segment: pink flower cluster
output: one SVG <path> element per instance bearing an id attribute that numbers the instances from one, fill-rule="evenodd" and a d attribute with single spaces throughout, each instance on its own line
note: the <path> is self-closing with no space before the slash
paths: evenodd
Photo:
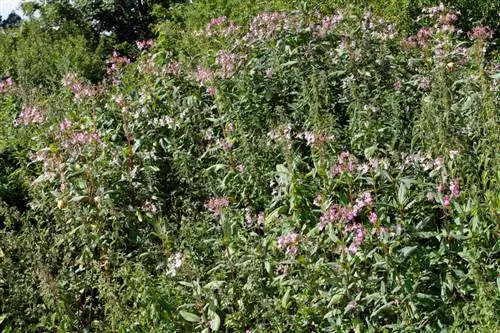
<path id="1" fill-rule="evenodd" d="M 245 217 L 245 221 L 248 226 L 250 226 L 254 224 L 254 222 L 258 225 L 256 226 L 260 226 L 263 224 L 264 218 L 264 214 L 265 213 L 261 212 L 256 216 L 252 215 L 251 211 L 248 207 L 246 210 Z"/>
<path id="2" fill-rule="evenodd" d="M 370 208 L 373 204 L 373 200 L 372 196 L 370 192 L 364 192 L 357 198 L 355 204 L 351 207 L 344 206 L 336 204 L 329 208 L 321 217 L 317 228 L 321 231 L 330 223 L 349 222 L 353 222 L 356 218 L 363 210 L 366 207 Z M 369 218 L 370 222 L 375 223 L 377 218 L 376 214 L 372 212 Z"/>
<path id="3" fill-rule="evenodd" d="M 205 86 L 210 84 L 215 78 L 216 76 L 215 72 L 209 69 L 206 69 L 200 66 L 197 67 L 196 78 L 198 82 L 199 82 L 201 86 Z"/>
<path id="4" fill-rule="evenodd" d="M 226 51 L 219 50 L 218 54 L 215 61 L 219 67 L 221 71 L 217 74 L 223 78 L 228 78 L 232 77 L 235 73 L 238 63 L 242 58 L 242 56 L 238 54 L 225 52 Z"/>
<path id="5" fill-rule="evenodd" d="M 355 254 L 358 250 L 359 246 L 361 245 L 365 238 L 365 229 L 362 224 L 357 223 L 353 223 L 355 224 L 346 225 L 344 229 L 345 234 L 346 233 L 353 233 L 354 235 L 353 239 L 347 250 L 352 253 Z"/>
<path id="6" fill-rule="evenodd" d="M 340 154 L 337 159 L 338 161 L 336 166 L 332 166 L 330 170 L 330 174 L 333 178 L 334 177 L 342 173 L 351 172 L 355 171 L 355 157 L 350 152 L 346 151 Z"/>
<path id="7" fill-rule="evenodd" d="M 8 77 L 4 80 L 0 80 L 0 93 L 3 93 L 6 89 L 6 87 L 12 87 L 13 85 L 13 81 L 11 77 Z"/>
<path id="8" fill-rule="evenodd" d="M 76 133 L 72 133 L 70 137 L 61 141 L 61 147 L 65 149 L 68 149 L 74 147 L 81 147 L 93 142 L 98 143 L 102 142 L 101 141 L 100 136 L 97 132 L 80 132 Z"/>
<path id="9" fill-rule="evenodd" d="M 173 60 L 172 61 L 171 60 L 165 68 L 164 67 L 163 73 L 167 75 L 178 75 L 181 71 L 181 63 L 177 61 Z"/>
<path id="10" fill-rule="evenodd" d="M 151 213 L 149 214 L 156 215 L 158 211 L 158 210 L 154 202 L 150 201 L 151 200 L 146 200 L 141 207 L 141 210 L 146 213 Z"/>
<path id="11" fill-rule="evenodd" d="M 292 137 L 291 132 L 292 134 L 292 126 L 291 124 L 287 124 L 285 125 L 281 125 L 278 129 L 268 132 L 267 135 L 270 141 L 267 143 L 270 144 L 271 142 L 290 141 Z"/>
<path id="12" fill-rule="evenodd" d="M 292 232 L 278 237 L 277 242 L 277 247 L 281 249 L 286 247 L 286 254 L 289 254 L 293 256 L 297 255 L 298 251 L 298 248 L 299 234 L 294 232 Z"/>
<path id="13" fill-rule="evenodd" d="M 306 140 L 307 145 L 310 146 L 320 146 L 324 143 L 330 141 L 334 139 L 334 136 L 327 136 L 323 134 L 319 133 L 309 132 L 304 132 L 296 135 L 296 138 L 302 139 Z"/>
<path id="14" fill-rule="evenodd" d="M 142 40 L 136 41 L 136 43 L 137 47 L 141 50 L 144 50 L 153 46 L 154 44 L 153 40 L 151 39 L 147 39 L 149 40 Z"/>
<path id="15" fill-rule="evenodd" d="M 323 18 L 321 26 L 318 30 L 319 35 L 322 36 L 326 34 L 329 31 L 335 28 L 344 18 L 343 14 L 341 13 L 337 13 L 336 15 L 325 17 Z"/>
<path id="16" fill-rule="evenodd" d="M 442 2 L 437 6 L 426 8 L 423 9 L 422 12 L 430 14 L 436 14 L 444 12 L 445 10 L 444 4 Z"/>
<path id="17" fill-rule="evenodd" d="M 71 126 L 72 124 L 70 120 L 69 119 L 65 119 L 60 123 L 59 128 L 61 132 L 63 132 L 67 131 Z"/>
<path id="18" fill-rule="evenodd" d="M 110 60 L 107 61 L 108 66 L 107 70 L 107 74 L 111 76 L 113 84 L 118 84 L 119 82 L 117 75 L 119 68 L 131 63 L 130 59 L 124 56 L 120 56 L 116 51 L 114 51 Z"/>
<path id="19" fill-rule="evenodd" d="M 14 122 L 16 126 L 17 125 L 22 125 L 39 124 L 43 122 L 44 121 L 44 117 L 43 115 L 38 108 L 34 107 L 24 107 L 22 111 Z"/>
<path id="20" fill-rule="evenodd" d="M 224 197 L 215 197 L 210 199 L 206 206 L 209 211 L 213 213 L 213 215 L 218 216 L 220 216 L 222 212 L 223 208 L 227 207 L 230 203 L 228 199 Z"/>
<path id="21" fill-rule="evenodd" d="M 421 28 L 417 33 L 415 36 L 410 36 L 406 38 L 404 45 L 406 49 L 412 48 L 418 46 L 424 47 L 428 46 L 430 41 L 432 38 L 434 34 L 434 29 L 432 28 Z"/>
<path id="22" fill-rule="evenodd" d="M 290 24 L 290 20 L 286 13 L 272 12 L 265 12 L 258 15 L 253 18 L 250 24 L 248 33 L 245 37 L 245 40 L 264 39 L 268 39 L 274 37 L 277 32 L 283 29 L 291 28 Z"/>
<path id="23" fill-rule="evenodd" d="M 425 171 L 436 171 L 440 170 L 444 167 L 445 161 L 443 157 L 441 156 L 434 158 L 429 154 L 423 155 L 419 152 L 415 154 L 408 154 L 402 153 L 402 164 L 400 165 L 400 169 L 404 169 L 408 167 L 417 167 L 421 168 Z"/>
<path id="24" fill-rule="evenodd" d="M 211 37 L 212 36 L 220 36 L 227 37 L 231 35 L 236 34 L 241 28 L 232 21 L 228 21 L 226 16 L 216 18 L 212 19 L 204 28 L 203 30 L 197 32 L 196 35 L 199 36 Z"/>
<path id="25" fill-rule="evenodd" d="M 63 85 L 68 88 L 74 93 L 74 97 L 75 101 L 80 101 L 84 99 L 89 98 L 95 95 L 96 91 L 92 87 L 86 86 L 77 80 L 77 75 L 74 73 L 68 73 L 62 80 Z"/>
<path id="26" fill-rule="evenodd" d="M 488 27 L 480 26 L 476 26 L 478 27 L 473 28 L 473 30 L 468 33 L 468 35 L 472 40 L 481 39 L 483 40 L 492 38 L 494 34 L 492 30 Z"/>
<path id="27" fill-rule="evenodd" d="M 442 200 L 442 204 L 444 207 L 448 207 L 451 203 L 451 199 L 453 198 L 457 198 L 460 196 L 461 192 L 460 188 L 459 181 L 458 179 L 454 179 L 452 180 L 451 180 L 448 187 L 449 191 L 449 194 L 443 196 Z M 445 185 L 442 181 L 437 185 L 436 189 L 438 193 L 444 193 L 445 191 Z"/>

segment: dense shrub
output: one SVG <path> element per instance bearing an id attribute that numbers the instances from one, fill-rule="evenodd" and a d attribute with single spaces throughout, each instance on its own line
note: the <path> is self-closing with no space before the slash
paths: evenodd
<path id="1" fill-rule="evenodd" d="M 0 240 L 0 324 L 4 331 L 181 331 L 305 332 L 314 331 L 498 331 L 498 243 L 498 61 L 484 56 L 493 32 L 482 25 L 462 34 L 455 27 L 456 13 L 441 5 L 425 10 L 415 34 L 407 36 L 396 25 L 360 8 L 347 8 L 328 14 L 307 10 L 264 12 L 260 1 L 248 9 L 249 17 L 220 16 L 193 27 L 193 8 L 210 5 L 199 1 L 177 20 L 159 27 L 156 41 L 140 41 L 141 56 L 135 63 L 115 52 L 109 59 L 106 78 L 96 85 L 69 67 L 58 89 L 28 91 L 14 81 L 3 81 L 0 92 L 2 155 L 7 166 L 0 180 L 23 194 L 16 206 L 0 195 Z"/>

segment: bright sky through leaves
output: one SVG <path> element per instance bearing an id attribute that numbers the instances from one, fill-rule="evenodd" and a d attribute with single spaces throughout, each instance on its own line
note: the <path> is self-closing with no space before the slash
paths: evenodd
<path id="1" fill-rule="evenodd" d="M 1 15 L 3 19 L 6 19 L 10 13 L 14 10 L 20 15 L 21 15 L 19 7 L 21 0 L 0 0 L 0 17 Z"/>

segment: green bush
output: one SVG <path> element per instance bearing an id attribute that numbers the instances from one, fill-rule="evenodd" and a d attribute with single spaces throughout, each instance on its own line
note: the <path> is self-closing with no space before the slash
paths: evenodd
<path id="1" fill-rule="evenodd" d="M 172 9 L 174 20 L 159 26 L 156 41 L 140 41 L 141 55 L 135 63 L 115 52 L 108 60 L 106 79 L 94 84 L 69 62 L 67 66 L 56 56 L 50 89 L 28 89 L 30 83 L 13 83 L 0 92 L 2 155 L 7 166 L 0 176 L 3 188 L 23 190 L 24 205 L 14 205 L 1 195 L 0 216 L 0 326 L 3 331 L 216 332 L 311 332 L 468 331 L 491 332 L 499 330 L 498 223 L 498 69 L 495 60 L 484 55 L 491 41 L 491 31 L 479 28 L 462 36 L 455 28 L 453 12 L 441 6 L 425 12 L 418 24 L 423 27 L 410 36 L 397 31 L 397 26 L 358 6 L 327 13 L 316 12 L 314 4 L 245 2 L 236 3 L 202 2 Z M 301 9 L 293 11 L 260 12 L 267 9 Z"/>

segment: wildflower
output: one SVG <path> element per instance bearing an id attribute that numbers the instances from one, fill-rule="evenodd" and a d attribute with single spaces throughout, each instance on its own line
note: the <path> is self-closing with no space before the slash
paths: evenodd
<path id="1" fill-rule="evenodd" d="M 444 196 L 442 201 L 442 205 L 445 207 L 448 207 L 450 204 L 450 200 L 449 196 Z"/>
<path id="2" fill-rule="evenodd" d="M 459 197 L 460 195 L 460 188 L 458 180 L 455 179 L 451 181 L 449 186 L 451 193 L 452 196 L 455 197 Z"/>
<path id="3" fill-rule="evenodd" d="M 212 71 L 199 66 L 197 68 L 196 77 L 199 82 L 202 86 L 207 84 L 209 82 L 213 81 L 215 77 L 215 73 Z"/>
<path id="4" fill-rule="evenodd" d="M 19 115 L 15 121 L 15 125 L 22 125 L 39 124 L 43 122 L 44 121 L 44 117 L 38 108 L 34 107 L 24 107 L 22 111 Z"/>
<path id="5" fill-rule="evenodd" d="M 429 89 L 430 85 L 430 78 L 426 77 L 424 77 L 420 80 L 419 87 L 420 89 L 425 90 Z"/>
<path id="6" fill-rule="evenodd" d="M 227 198 L 223 197 L 214 197 L 216 198 L 211 198 L 207 204 L 207 209 L 211 212 L 216 216 L 220 216 L 223 208 L 228 206 L 229 205 L 229 201 Z"/>
<path id="7" fill-rule="evenodd" d="M 67 130 L 71 127 L 71 123 L 72 124 L 70 120 L 66 119 L 65 119 L 60 123 L 59 127 L 61 132 L 63 132 Z"/>
<path id="8" fill-rule="evenodd" d="M 348 311 L 354 310 L 357 306 L 357 302 L 354 300 L 353 300 L 349 302 L 346 308 L 347 312 Z"/>
<path id="9" fill-rule="evenodd" d="M 240 164 L 237 166 L 237 170 L 242 173 L 243 172 L 245 171 L 245 166 L 244 164 Z"/>
<path id="10" fill-rule="evenodd" d="M 286 275 L 288 273 L 289 267 L 288 265 L 284 264 L 279 264 L 277 268 L 276 269 L 276 274 L 279 275 Z"/>
<path id="11" fill-rule="evenodd" d="M 290 254 L 290 255 L 294 256 L 297 254 L 298 250 L 298 246 L 299 234 L 295 233 L 296 232 L 292 232 L 278 237 L 277 242 L 277 247 L 281 249 L 282 248 L 286 248 L 286 254 Z"/>
<path id="12" fill-rule="evenodd" d="M 373 202 L 372 197 L 370 192 L 367 192 L 363 193 L 363 202 L 368 206 L 372 205 Z"/>
<path id="13" fill-rule="evenodd" d="M 152 215 L 156 215 L 158 211 L 156 205 L 152 202 L 148 200 L 144 202 L 141 208 L 143 212 L 147 213 L 151 213 Z"/>
<path id="14" fill-rule="evenodd" d="M 252 225 L 253 223 L 253 219 L 250 208 L 246 208 L 245 219 L 245 223 L 246 221 L 247 225 Z"/>
<path id="15" fill-rule="evenodd" d="M 318 206 L 318 207 L 322 205 L 321 204 L 323 200 L 321 194 L 318 194 L 315 198 L 313 202 L 313 205 Z"/>
<path id="16" fill-rule="evenodd" d="M 468 33 L 468 35 L 472 40 L 479 39 L 488 39 L 493 37 L 493 31 L 488 27 L 480 26 L 476 26 L 478 27 L 473 28 L 473 30 Z"/>
<path id="17" fill-rule="evenodd" d="M 356 243 L 354 242 L 352 242 L 348 249 L 348 251 L 354 254 L 357 253 L 358 249 L 358 247 Z"/>
<path id="18" fill-rule="evenodd" d="M 454 160 L 456 157 L 457 155 L 458 157 L 459 151 L 457 150 L 451 150 L 449 153 L 450 159 Z"/>
<path id="19" fill-rule="evenodd" d="M 229 151 L 232 147 L 233 144 L 232 143 L 229 139 L 225 139 L 222 143 L 222 147 L 225 152 Z"/>
<path id="20" fill-rule="evenodd" d="M 260 212 L 257 217 L 257 225 L 262 225 L 264 221 L 264 213 L 262 212 Z"/>
<path id="21" fill-rule="evenodd" d="M 370 223 L 375 224 L 377 221 L 377 215 L 373 210 L 371 213 L 370 211 L 369 218 Z"/>
<path id="22" fill-rule="evenodd" d="M 265 73 L 266 77 L 268 78 L 272 78 L 274 74 L 273 70 L 270 68 L 268 68 Z"/>
<path id="23" fill-rule="evenodd" d="M 236 69 L 238 63 L 242 57 L 241 55 L 230 53 L 220 50 L 216 58 L 216 64 L 220 66 L 220 71 L 219 76 L 223 78 L 228 78 L 232 77 L 235 73 Z"/>
<path id="24" fill-rule="evenodd" d="M 206 89 L 206 90 L 209 95 L 214 96 L 216 92 L 216 91 L 215 87 L 211 86 Z"/>
<path id="25" fill-rule="evenodd" d="M 178 270 L 182 267 L 184 263 L 186 258 L 185 257 L 182 253 L 179 252 L 169 258 L 168 261 L 168 265 L 169 269 L 167 273 L 167 275 L 174 276 L 176 276 Z"/>
<path id="26" fill-rule="evenodd" d="M 139 49 L 142 50 L 152 47 L 154 43 L 152 39 L 147 39 L 149 40 L 144 40 L 136 41 L 136 44 Z"/>
<path id="27" fill-rule="evenodd" d="M 402 80 L 399 80 L 395 82 L 393 86 L 393 87 L 396 91 L 400 91 L 403 87 L 403 85 L 401 81 Z"/>

